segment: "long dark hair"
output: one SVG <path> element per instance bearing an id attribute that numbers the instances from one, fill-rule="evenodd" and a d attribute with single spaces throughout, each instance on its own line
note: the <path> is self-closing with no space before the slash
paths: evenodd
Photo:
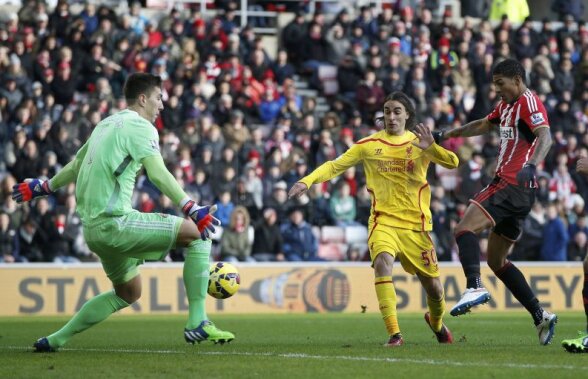
<path id="1" fill-rule="evenodd" d="M 384 100 L 384 104 L 389 101 L 393 100 L 399 102 L 404 106 L 405 110 L 409 116 L 408 120 L 407 120 L 405 125 L 405 129 L 409 130 L 413 130 L 416 125 L 416 113 L 414 104 L 412 100 L 404 92 L 396 91 L 389 94 Z M 384 116 L 375 119 L 376 124 L 384 124 Z"/>

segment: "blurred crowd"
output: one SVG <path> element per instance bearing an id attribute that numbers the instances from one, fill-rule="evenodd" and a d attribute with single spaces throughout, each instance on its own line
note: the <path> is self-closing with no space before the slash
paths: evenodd
<path id="1" fill-rule="evenodd" d="M 218 2 L 215 16 L 204 17 L 197 7 L 174 8 L 159 19 L 147 17 L 140 3 L 133 3 L 121 13 L 107 6 L 88 3 L 74 13 L 67 1 L 59 0 L 52 10 L 42 0 L 26 1 L 18 12 L 7 14 L 0 27 L 0 259 L 5 262 L 72 262 L 96 260 L 83 241 L 80 218 L 75 211 L 75 184 L 29 205 L 17 206 L 10 196 L 12 185 L 29 177 L 51 177 L 70 160 L 101 119 L 125 107 L 122 89 L 127 74 L 145 71 L 162 76 L 165 108 L 155 125 L 160 134 L 161 152 L 171 172 L 197 203 L 217 203 L 224 233 L 215 243 L 216 260 L 320 260 L 320 236 L 313 227 L 367 225 L 370 201 L 361 167 L 353 168 L 335 181 L 313 186 L 307 197 L 288 201 L 287 190 L 298 179 L 326 161 L 336 158 L 357 140 L 379 130 L 375 120 L 387 93 L 399 90 L 414 98 L 419 120 L 432 129 L 453 128 L 488 114 L 498 99 L 491 85 L 491 67 L 505 58 L 516 58 L 525 65 L 528 86 L 538 94 L 547 108 L 555 144 L 540 171 L 538 201 L 525 223 L 523 233 L 510 258 L 517 260 L 581 260 L 588 251 L 588 226 L 587 219 L 588 179 L 575 174 L 575 160 L 588 155 L 588 23 L 563 10 L 558 20 L 532 21 L 527 17 L 514 24 L 506 15 L 491 23 L 485 10 L 462 8 L 464 19 L 421 0 L 409 7 L 398 1 L 380 10 L 373 6 L 327 8 L 309 14 L 306 8 L 293 8 L 294 19 L 278 31 L 279 51 L 270 51 L 254 27 L 268 21 L 258 16 L 243 28 L 237 15 L 238 1 Z M 500 143 L 497 133 L 476 138 L 452 138 L 443 144 L 458 154 L 462 163 L 457 171 L 434 167 L 430 170 L 435 241 L 439 260 L 457 260 L 452 230 L 466 208 L 468 199 L 491 181 Z M 140 174 L 133 203 L 139 211 L 178 214 L 176 207 Z M 335 67 L 337 92 L 327 91 L 320 67 Z M 321 110 L 315 96 L 301 95 L 302 82 L 327 100 L 328 110 Z M 367 260 L 366 249 L 353 246 L 345 257 L 350 260 Z M 171 250 L 169 260 L 183 260 L 182 250 Z"/>

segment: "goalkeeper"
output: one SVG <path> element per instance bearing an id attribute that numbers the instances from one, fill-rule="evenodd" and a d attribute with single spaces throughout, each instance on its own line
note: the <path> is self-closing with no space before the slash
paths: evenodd
<path id="1" fill-rule="evenodd" d="M 357 142 L 338 158 L 325 163 L 293 185 L 288 196 L 299 196 L 308 190 L 313 184 L 327 181 L 339 175 L 352 166 L 362 162 L 365 169 L 367 185 L 372 201 L 369 229 L 368 245 L 375 275 L 374 283 L 380 309 L 389 337 L 385 347 L 399 347 L 404 342 L 397 319 L 397 299 L 392 277 L 393 264 L 398 260 L 406 272 L 417 276 L 426 292 L 429 312 L 425 313 L 425 320 L 436 336 L 439 343 L 452 343 L 453 337 L 442 321 L 445 310 L 444 290 L 439 278 L 439 270 L 435 250 L 429 234 L 432 229 L 432 221 L 430 207 L 430 189 L 426 179 L 427 169 L 431 161 L 447 168 L 455 168 L 459 165 L 457 155 L 436 144 L 430 130 L 421 124 L 416 125 L 415 110 L 410 99 L 402 92 L 393 92 L 384 101 L 384 129 Z"/>
<path id="2" fill-rule="evenodd" d="M 183 277 L 189 304 L 189 314 L 183 337 L 189 344 L 206 340 L 223 343 L 235 339 L 232 333 L 218 329 L 208 320 L 205 309 L 209 271 L 209 257 L 212 246 L 208 236 L 220 222 L 213 216 L 214 208 L 198 205 L 188 197 L 166 168 L 159 150 L 159 137 L 153 123 L 163 108 L 160 77 L 149 74 L 137 73 L 129 76 L 123 91 L 129 108 L 103 119 L 95 128 L 88 140 L 77 153 L 75 158 L 50 180 L 29 179 L 14 186 L 13 197 L 17 202 L 29 201 L 38 197 L 47 195 L 71 182 L 76 182 L 77 210 L 82 220 L 85 240 L 92 251 L 100 257 L 102 265 L 114 288 L 87 301 L 65 326 L 51 335 L 39 339 L 33 345 L 36 352 L 52 352 L 63 346 L 75 335 L 106 319 L 113 313 L 129 306 L 141 297 L 141 282 L 138 266 L 146 260 L 162 260 L 170 248 L 177 246 L 188 247 L 183 270 Z M 157 213 L 141 213 L 131 208 L 131 199 L 137 173 L 143 167 L 158 189 L 180 207 L 188 219 Z"/>

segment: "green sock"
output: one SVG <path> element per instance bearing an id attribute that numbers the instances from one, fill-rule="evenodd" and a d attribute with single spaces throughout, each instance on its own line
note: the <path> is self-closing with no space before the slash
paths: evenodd
<path id="1" fill-rule="evenodd" d="M 189 305 L 189 314 L 186 329 L 195 329 L 203 320 L 207 320 L 207 316 L 205 306 L 209 276 L 209 259 L 212 241 L 208 240 L 204 241 L 199 239 L 192 242 L 188 247 L 183 269 L 183 278 Z"/>
<path id="2" fill-rule="evenodd" d="M 59 330 L 47 337 L 50 345 L 55 348 L 65 345 L 73 335 L 77 334 L 106 319 L 113 313 L 130 305 L 122 299 L 112 290 L 98 295 L 87 301 L 77 313 L 72 317 L 68 323 Z"/>

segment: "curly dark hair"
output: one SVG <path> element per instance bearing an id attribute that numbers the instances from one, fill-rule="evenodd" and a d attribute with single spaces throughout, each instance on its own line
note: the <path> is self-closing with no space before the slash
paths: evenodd
<path id="1" fill-rule="evenodd" d="M 506 59 L 495 65 L 493 69 L 493 75 L 501 75 L 508 78 L 514 78 L 519 76 L 524 83 L 526 77 L 525 70 L 521 63 L 516 60 L 512 59 Z"/>

